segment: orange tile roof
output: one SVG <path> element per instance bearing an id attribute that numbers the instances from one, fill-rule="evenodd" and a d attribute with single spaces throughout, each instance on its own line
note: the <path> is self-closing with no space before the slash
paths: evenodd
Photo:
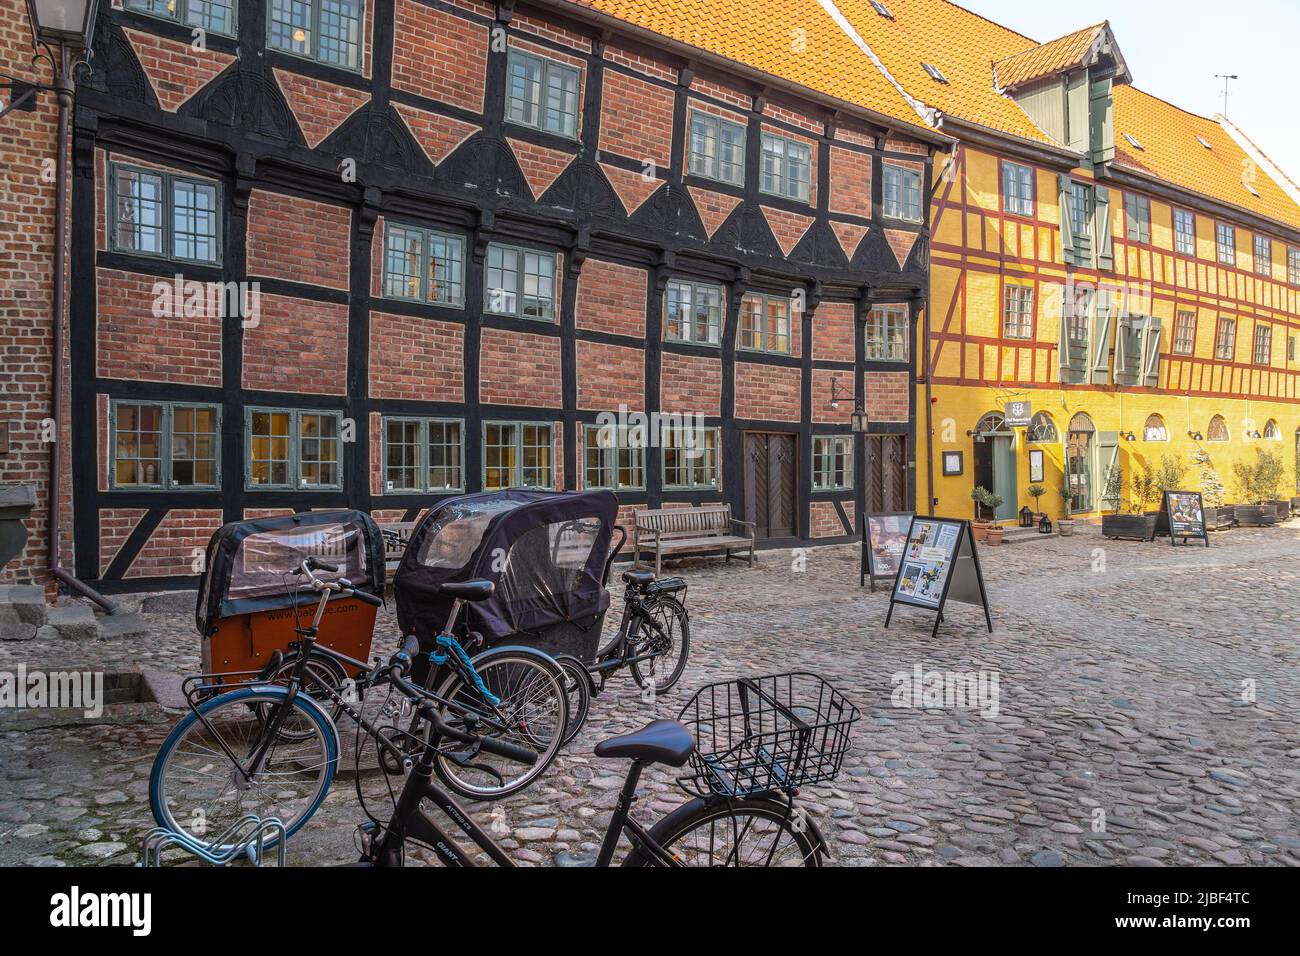
<path id="1" fill-rule="evenodd" d="M 996 61 L 994 67 L 998 88 L 1011 89 L 1028 82 L 1050 76 L 1081 65 L 1108 24 L 1103 22 L 1060 38 Z"/>

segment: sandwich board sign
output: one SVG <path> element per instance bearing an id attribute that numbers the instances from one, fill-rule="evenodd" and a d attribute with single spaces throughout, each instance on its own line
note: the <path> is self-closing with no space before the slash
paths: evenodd
<path id="1" fill-rule="evenodd" d="M 1209 538 L 1205 522 L 1203 500 L 1200 492 L 1165 491 L 1162 497 L 1162 517 L 1166 517 L 1172 546 L 1180 542 L 1187 544 L 1193 539 L 1202 539 L 1209 547 Z"/>
<path id="2" fill-rule="evenodd" d="M 967 520 L 913 516 L 909 526 L 905 548 L 895 580 L 885 624 L 888 628 L 896 604 L 901 604 L 933 611 L 937 614 L 931 637 L 937 636 L 939 624 L 944 620 L 944 607 L 949 600 L 983 607 L 988 629 L 992 633 L 991 614 L 970 524 Z"/>
<path id="3" fill-rule="evenodd" d="M 864 585 L 869 577 L 871 590 L 875 592 L 877 580 L 895 580 L 905 548 L 913 512 L 863 514 L 861 563 L 860 570 L 860 586 Z"/>

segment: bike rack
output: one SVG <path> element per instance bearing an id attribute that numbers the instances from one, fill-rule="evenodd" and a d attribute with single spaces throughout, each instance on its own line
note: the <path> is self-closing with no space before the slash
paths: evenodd
<path id="1" fill-rule="evenodd" d="M 239 857 L 246 857 L 257 867 L 263 866 L 267 839 L 273 835 L 276 839 L 277 867 L 285 866 L 285 847 L 287 840 L 284 824 L 276 817 L 261 818 L 250 814 L 229 827 L 208 844 L 188 833 L 164 827 L 155 827 L 145 835 L 140 867 L 162 867 L 161 857 L 164 850 L 174 845 L 214 866 L 224 866 Z"/>

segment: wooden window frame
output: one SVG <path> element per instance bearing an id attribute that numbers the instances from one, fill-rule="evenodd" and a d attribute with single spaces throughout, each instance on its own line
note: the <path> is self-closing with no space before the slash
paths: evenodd
<path id="1" fill-rule="evenodd" d="M 110 490 L 161 492 L 215 491 L 221 489 L 221 466 L 222 408 L 220 404 L 188 401 L 160 401 L 149 399 L 112 398 L 109 410 L 108 462 Z M 160 409 L 159 468 L 159 482 L 152 484 L 142 482 L 120 483 L 117 478 L 117 447 L 119 410 L 121 406 L 152 406 Z M 174 414 L 176 409 L 206 410 L 214 413 L 213 457 L 201 459 L 192 458 L 180 460 L 213 461 L 213 482 L 207 483 L 181 484 L 173 480 L 174 447 L 176 435 Z"/>
<path id="2" fill-rule="evenodd" d="M 1254 237 L 1253 247 L 1254 255 L 1254 270 L 1257 275 L 1272 277 L 1272 240 L 1267 236 L 1257 233 Z M 1261 258 L 1261 243 L 1265 254 Z"/>
<path id="3" fill-rule="evenodd" d="M 1002 328 L 1003 338 L 1018 341 L 1031 341 L 1035 338 L 1036 322 L 1036 297 L 1034 285 L 1011 282 L 1006 282 L 1003 289 L 1002 302 Z M 1027 300 L 1027 330 L 1021 335 L 1022 322 L 1018 320 L 1012 326 L 1013 308 L 1013 300 L 1024 302 L 1021 293 L 1025 293 Z M 1017 309 L 1014 314 L 1019 317 L 1021 313 Z"/>
<path id="4" fill-rule="evenodd" d="M 1217 260 L 1220 265 L 1236 266 L 1236 228 L 1228 224 L 1216 221 L 1215 226 L 1215 233 Z M 1225 234 L 1228 241 L 1225 243 Z"/>
<path id="5" fill-rule="evenodd" d="M 854 485 L 854 440 L 852 435 L 820 434 L 812 437 L 812 479 L 811 492 L 831 492 L 852 490 Z M 843 481 L 837 483 L 833 478 L 837 470 L 833 463 L 836 456 L 842 454 L 845 466 L 840 470 L 843 476 Z"/>
<path id="6" fill-rule="evenodd" d="M 381 440 L 380 478 L 382 494 L 389 495 L 430 493 L 434 494 L 463 492 L 465 488 L 465 421 L 459 418 L 394 415 L 381 416 L 380 426 Z M 390 422 L 418 424 L 416 473 L 420 476 L 420 487 L 404 487 L 390 486 L 388 455 L 390 444 L 388 426 Z M 453 486 L 434 486 L 429 482 L 430 457 L 429 426 L 435 424 L 448 425 L 455 424 L 459 430 L 459 483 Z"/>
<path id="7" fill-rule="evenodd" d="M 687 458 L 688 483 L 669 482 L 670 456 L 677 453 L 678 446 L 669 443 L 667 434 L 679 432 L 683 426 L 672 427 L 664 426 L 660 432 L 661 458 L 661 487 L 666 490 L 707 491 L 716 491 L 721 489 L 721 464 L 722 444 L 721 429 L 716 426 L 706 426 L 699 430 L 701 434 L 713 434 L 712 454 L 701 454 L 696 458 L 710 460 L 711 464 L 706 464 L 705 481 L 696 481 L 696 468 L 690 464 L 696 459 Z"/>
<path id="8" fill-rule="evenodd" d="M 541 444 L 524 445 L 524 429 L 529 428 L 545 428 L 549 436 L 547 446 L 550 450 L 547 470 L 549 483 L 525 486 L 555 490 L 556 461 L 555 448 L 556 435 L 554 423 L 547 421 L 525 420 L 494 420 L 483 420 L 481 431 L 482 462 L 481 471 L 482 488 L 486 491 L 517 487 L 525 487 L 523 483 L 525 466 L 523 453 L 525 447 L 542 448 Z M 511 446 L 501 445 L 495 447 L 512 447 L 514 451 L 514 462 L 511 468 L 511 483 L 501 487 L 488 485 L 487 476 L 489 469 L 487 432 L 490 427 L 508 427 L 514 429 Z"/>
<path id="9" fill-rule="evenodd" d="M 108 167 L 108 210 L 107 221 L 109 250 L 125 255 L 145 257 L 156 260 L 215 267 L 221 267 L 223 258 L 224 232 L 223 197 L 222 184 L 218 181 L 110 160 Z M 118 241 L 119 211 L 118 172 L 126 172 L 156 177 L 161 181 L 162 217 L 160 228 L 163 248 L 159 253 L 122 246 Z M 214 255 L 213 259 L 196 259 L 176 255 L 175 202 L 175 188 L 178 183 L 212 189 L 214 198 L 213 216 L 215 228 L 211 238 Z"/>
<path id="10" fill-rule="evenodd" d="M 1176 313 L 1171 344 L 1171 353 L 1176 355 L 1189 356 L 1194 354 L 1195 350 L 1196 334 L 1198 314 L 1196 310 L 1180 310 Z M 1183 321 L 1190 318 L 1190 334 L 1184 337 L 1182 333 L 1186 330 L 1188 324 Z M 1187 345 L 1185 349 L 1179 346 L 1185 341 Z"/>
<path id="11" fill-rule="evenodd" d="M 178 24 L 185 27 L 196 28 L 224 37 L 236 37 L 238 33 L 238 12 L 239 0 L 226 0 L 222 2 L 207 1 L 206 6 L 221 6 L 229 11 L 230 23 L 228 30 L 223 30 L 202 22 L 193 22 L 189 19 L 191 0 L 174 0 L 176 11 L 167 13 L 167 3 L 156 4 L 161 9 L 155 9 L 155 0 L 124 0 L 123 8 L 125 12 L 133 13 Z"/>
<path id="12" fill-rule="evenodd" d="M 1004 214 L 1032 220 L 1036 215 L 1037 204 L 1036 175 L 1034 167 L 1002 159 L 1001 166 L 1002 209 Z M 1017 179 L 1016 172 L 1023 172 L 1027 174 L 1027 184 Z M 1020 195 L 1018 189 L 1027 185 L 1028 196 Z M 1027 211 L 1023 206 L 1027 203 Z M 1017 187 L 1014 191 L 1012 185 Z"/>
<path id="13" fill-rule="evenodd" d="M 910 223 L 920 223 L 924 221 L 925 202 L 922 171 L 898 163 L 884 162 L 882 166 L 882 215 L 887 218 Z M 910 184 L 914 179 L 917 201 L 915 217 L 909 215 L 911 205 L 908 198 L 911 192 Z M 891 175 L 899 176 L 897 184 L 897 204 L 892 206 L 890 201 Z"/>
<path id="14" fill-rule="evenodd" d="M 727 298 L 725 287 L 714 283 L 703 282 L 682 278 L 670 278 L 665 286 L 662 305 L 665 341 L 706 346 L 712 348 L 720 348 L 723 328 L 726 322 Z M 693 337 L 696 326 L 697 295 L 706 290 L 718 295 L 718 314 L 716 324 L 710 319 L 708 323 L 711 339 L 701 340 Z M 679 320 L 683 335 L 671 335 L 669 315 L 670 302 L 676 302 L 670 294 L 670 290 L 675 287 L 689 290 L 689 305 L 691 314 L 689 318 Z"/>
<path id="15" fill-rule="evenodd" d="M 1222 361 L 1231 361 L 1235 360 L 1237 324 L 1236 318 L 1220 315 L 1216 325 L 1215 348 L 1215 359 Z"/>
<path id="16" fill-rule="evenodd" d="M 736 187 L 744 187 L 747 164 L 747 128 L 745 124 L 692 107 L 689 111 L 687 127 L 687 170 L 689 175 Z M 694 149 L 696 134 L 695 126 L 697 119 L 713 127 L 712 135 L 716 145 L 716 154 L 710 159 L 707 154 L 698 152 Z M 725 163 L 723 157 L 724 146 L 723 131 L 728 127 L 740 132 L 739 151 L 739 163 Z M 738 167 L 737 179 L 730 179 L 722 174 L 724 167 Z M 701 158 L 706 169 L 696 168 L 696 156 Z"/>
<path id="17" fill-rule="evenodd" d="M 747 292 L 741 298 L 739 320 L 737 326 L 737 350 L 742 351 L 767 354 L 792 355 L 795 331 L 793 321 L 793 310 L 788 297 L 757 292 Z M 768 322 L 768 306 L 772 302 L 780 303 L 785 310 L 786 348 L 774 348 L 771 344 Z M 759 311 L 761 322 L 758 332 L 761 344 L 757 346 L 744 344 L 746 333 L 745 321 L 747 317 L 746 303 L 756 301 L 760 304 Z"/>
<path id="18" fill-rule="evenodd" d="M 381 298 L 417 302 L 441 308 L 463 310 L 465 299 L 466 269 L 466 244 L 464 238 L 455 234 L 399 222 L 386 221 L 382 251 L 382 265 Z M 419 263 L 420 292 L 416 297 L 392 292 L 390 286 L 390 276 L 396 275 L 389 270 L 390 242 L 396 230 L 418 236 L 420 240 Z M 458 261 L 458 278 L 446 279 L 445 284 L 459 287 L 459 296 L 454 300 L 433 299 L 427 294 L 430 282 L 429 267 L 431 252 L 431 240 L 445 241 L 456 245 L 459 249 L 459 260 L 447 257 L 448 262 Z"/>
<path id="19" fill-rule="evenodd" d="M 911 333 L 911 309 L 906 303 L 873 303 L 868 311 L 864 327 L 864 360 L 875 362 L 892 362 L 905 363 L 909 362 Z M 901 335 L 896 334 L 901 330 Z"/>
<path id="20" fill-rule="evenodd" d="M 628 440 L 629 426 L 615 426 L 618 440 L 612 445 L 602 446 L 593 437 L 593 432 L 598 439 L 599 433 L 605 426 L 589 423 L 581 423 L 581 459 L 582 487 L 586 490 L 610 490 L 616 492 L 646 491 L 646 443 L 639 445 L 630 444 Z M 610 482 L 590 483 L 588 454 L 594 451 L 599 457 L 598 471 L 609 474 Z M 627 471 L 640 477 L 639 482 L 622 483 L 619 475 L 623 469 L 621 458 L 625 452 L 628 457 Z"/>
<path id="21" fill-rule="evenodd" d="M 366 0 L 357 0 L 357 34 L 355 63 L 341 63 L 320 57 L 322 0 L 296 0 L 311 6 L 311 52 L 298 51 L 286 46 L 276 45 L 273 40 L 273 28 L 272 13 L 274 0 L 267 0 L 265 8 L 265 20 L 264 41 L 266 50 L 272 51 L 331 68 L 359 74 L 364 72 L 366 31 Z"/>
<path id="22" fill-rule="evenodd" d="M 1174 207 L 1173 217 L 1175 248 L 1175 254 L 1190 258 L 1195 258 L 1197 253 L 1196 216 L 1192 211 Z M 1190 228 L 1189 232 L 1179 230 L 1179 216 L 1185 216 L 1189 221 Z"/>
<path id="23" fill-rule="evenodd" d="M 505 123 L 574 141 L 578 140 L 582 108 L 582 72 L 580 68 L 548 56 L 512 46 L 507 51 L 506 74 L 504 88 L 503 118 Z M 539 65 L 538 100 L 525 102 L 537 112 L 537 123 L 511 116 L 511 88 L 512 66 L 518 60 L 529 60 Z M 561 110 L 560 115 L 567 118 L 571 116 L 572 128 L 556 130 L 546 127 L 546 94 L 549 87 L 548 79 L 552 71 L 573 76 L 576 80 L 574 94 L 574 110 L 572 114 Z"/>
<path id="24" fill-rule="evenodd" d="M 813 178 L 815 174 L 813 163 L 814 148 L 804 141 L 763 129 L 760 136 L 759 193 L 808 204 L 811 200 Z M 801 180 L 791 174 L 799 164 L 793 161 L 790 154 L 791 148 L 806 153 L 807 180 Z M 775 156 L 777 168 L 769 174 L 767 167 L 768 155 Z M 770 175 L 776 179 L 776 189 L 768 189 L 764 180 Z M 769 150 L 769 143 L 781 143 L 779 154 Z"/>
<path id="25" fill-rule="evenodd" d="M 1252 358 L 1253 364 L 1266 367 L 1271 365 L 1272 341 L 1272 334 L 1273 328 L 1271 324 L 1257 321 L 1255 325 L 1252 346 Z M 1266 347 L 1261 349 L 1261 343 Z"/>
<path id="26" fill-rule="evenodd" d="M 345 467 L 344 415 L 342 410 L 258 405 L 245 407 L 244 426 L 244 452 L 245 490 L 253 492 L 273 491 L 315 492 L 343 490 Z M 252 445 L 253 439 L 252 422 L 254 413 L 284 413 L 289 415 L 288 454 L 287 464 L 289 483 L 255 483 L 252 479 Z M 302 441 L 301 424 L 303 416 L 333 417 L 336 421 L 338 450 L 337 467 L 338 481 L 333 483 L 303 484 L 301 446 Z"/>
<path id="27" fill-rule="evenodd" d="M 483 265 L 484 301 L 483 308 L 484 314 L 507 316 L 531 321 L 555 324 L 558 314 L 558 298 L 561 286 L 559 253 L 548 252 L 535 248 L 505 243 L 488 243 Z M 527 273 L 525 263 L 530 255 L 551 261 L 551 296 L 545 300 L 533 296 L 534 301 L 548 302 L 547 315 L 529 315 L 524 313 L 524 284 Z M 504 274 L 506 270 L 504 264 L 499 267 L 490 266 L 491 256 L 495 251 L 515 253 L 517 259 L 513 272 L 515 279 L 513 289 L 501 288 L 503 300 L 506 294 L 514 295 L 515 306 L 513 310 L 498 309 L 493 307 L 493 287 L 488 284 L 491 269 L 496 268 Z"/>

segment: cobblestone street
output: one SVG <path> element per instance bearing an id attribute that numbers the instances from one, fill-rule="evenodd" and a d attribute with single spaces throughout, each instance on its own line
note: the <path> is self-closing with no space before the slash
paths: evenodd
<path id="1" fill-rule="evenodd" d="M 681 685 L 653 706 L 642 702 L 630 677 L 618 675 L 595 701 L 585 729 L 534 788 L 500 805 L 476 807 L 521 862 L 549 865 L 560 852 L 595 848 L 626 765 L 592 757 L 595 741 L 675 713 L 702 684 L 734 676 L 802 669 L 822 673 L 863 709 L 844 771 L 834 784 L 805 790 L 801 801 L 817 817 L 841 865 L 1300 864 L 1300 682 L 1295 615 L 1300 586 L 1300 521 L 1282 527 L 1213 534 L 1211 548 L 1105 541 L 1096 528 L 981 551 L 996 631 L 988 635 L 979 608 L 955 604 L 933 640 L 930 614 L 901 607 L 886 631 L 887 592 L 859 589 L 855 546 L 808 550 L 802 571 L 788 552 L 765 552 L 756 568 L 714 561 L 686 564 L 693 634 L 690 663 Z M 148 773 L 169 721 L 0 732 L 0 864 L 132 863 L 151 820 L 147 795 Z M 158 633 L 145 644 L 27 642 L 0 645 L 0 668 L 127 670 L 136 664 L 187 673 L 197 667 L 198 643 L 191 613 L 156 617 Z M 997 672 L 1000 694 L 996 717 L 969 710 L 892 707 L 893 674 L 922 670 Z M 342 777 L 312 822 L 288 844 L 290 864 L 328 864 L 353 858 L 353 828 L 362 818 L 349 775 Z M 655 819 L 684 799 L 666 772 L 649 773 L 637 813 Z M 362 777 L 375 808 L 386 791 L 381 775 Z M 375 652 L 390 653 L 396 634 L 386 616 Z M 616 625 L 617 597 L 605 633 Z"/>

